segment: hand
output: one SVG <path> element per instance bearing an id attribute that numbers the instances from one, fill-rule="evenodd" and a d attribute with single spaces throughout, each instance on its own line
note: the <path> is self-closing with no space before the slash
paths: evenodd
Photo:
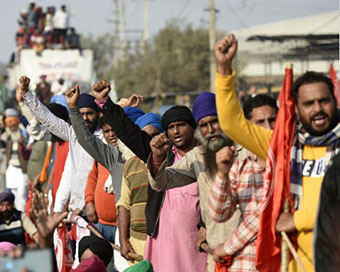
<path id="1" fill-rule="evenodd" d="M 21 145 L 25 143 L 24 142 L 26 141 L 26 139 L 24 136 L 20 136 L 19 141 L 18 139 L 18 143 Z"/>
<path id="2" fill-rule="evenodd" d="M 160 133 L 162 134 L 157 135 L 151 139 L 150 144 L 151 149 L 153 154 L 159 157 L 160 157 L 164 158 L 170 148 L 170 143 L 169 139 L 165 136 L 165 133 Z"/>
<path id="3" fill-rule="evenodd" d="M 93 85 L 92 89 L 92 93 L 94 97 L 98 100 L 100 100 L 105 99 L 108 95 L 109 91 L 110 93 L 111 88 L 109 83 L 103 80 L 101 80 L 94 85 Z"/>
<path id="4" fill-rule="evenodd" d="M 131 260 L 131 259 L 128 255 L 129 252 L 134 253 L 135 253 L 135 252 L 131 244 L 128 240 L 123 240 L 125 241 L 120 241 L 121 247 L 121 256 L 125 258 L 127 260 Z"/>
<path id="5" fill-rule="evenodd" d="M 67 217 L 67 212 L 59 213 L 54 213 L 53 215 L 49 215 L 47 210 L 48 202 L 48 198 L 41 192 L 36 191 L 33 193 L 32 206 L 30 212 L 37 228 L 40 237 L 45 239 L 52 235 L 54 230 L 63 219 Z"/>
<path id="6" fill-rule="evenodd" d="M 73 109 L 77 108 L 77 103 L 79 98 L 80 92 L 79 84 L 75 86 L 70 88 L 65 92 L 66 100 L 67 103 L 69 108 L 72 109 Z"/>
<path id="7" fill-rule="evenodd" d="M 97 223 L 98 221 L 97 212 L 96 214 L 95 206 L 93 202 L 88 202 L 90 203 L 87 203 L 85 207 L 86 211 L 86 215 L 88 219 L 91 223 Z"/>
<path id="8" fill-rule="evenodd" d="M 130 96 L 127 101 L 125 105 L 122 105 L 122 108 L 130 106 L 131 107 L 138 107 L 143 100 L 143 96 L 136 94 L 134 94 Z"/>
<path id="9" fill-rule="evenodd" d="M 200 227 L 199 231 L 197 233 L 195 244 L 195 246 L 198 251 L 202 251 L 201 246 L 202 244 L 207 242 L 206 239 L 206 228 L 202 227 Z"/>
<path id="10" fill-rule="evenodd" d="M 21 93 L 21 89 L 20 91 L 19 86 L 16 90 L 16 99 L 18 103 L 23 102 L 22 94 Z"/>
<path id="11" fill-rule="evenodd" d="M 281 213 L 277 221 L 276 226 L 276 231 L 279 232 L 283 232 L 290 233 L 296 231 L 296 227 L 294 222 L 294 218 L 293 214 L 285 212 Z"/>
<path id="12" fill-rule="evenodd" d="M 83 212 L 81 209 L 77 208 L 72 212 L 70 219 L 71 222 L 74 222 L 74 218 L 79 215 L 80 216 Z"/>
<path id="13" fill-rule="evenodd" d="M 232 74 L 232 61 L 236 54 L 237 50 L 238 44 L 237 40 L 233 34 L 230 34 L 221 40 L 217 42 L 214 49 L 216 61 L 217 69 L 218 73 L 222 74 L 223 75 L 228 75 Z"/>
<path id="14" fill-rule="evenodd" d="M 224 249 L 224 244 L 222 243 L 220 244 L 218 244 L 213 250 L 213 258 L 215 262 L 223 262 L 222 257 L 228 256 Z"/>
<path id="15" fill-rule="evenodd" d="M 229 179 L 228 178 L 230 169 L 231 169 L 234 159 L 235 147 L 233 146 L 225 146 L 216 153 L 217 174 L 217 176 L 223 180 Z"/>
<path id="16" fill-rule="evenodd" d="M 29 91 L 28 87 L 30 82 L 30 79 L 29 78 L 25 76 L 21 76 L 19 79 L 19 83 L 18 85 L 17 92 L 20 92 L 22 96 L 28 92 Z"/>

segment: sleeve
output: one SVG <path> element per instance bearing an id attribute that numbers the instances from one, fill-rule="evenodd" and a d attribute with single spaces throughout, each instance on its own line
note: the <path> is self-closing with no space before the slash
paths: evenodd
<path id="1" fill-rule="evenodd" d="M 95 160 L 93 164 L 93 165 L 88 177 L 85 190 L 85 203 L 93 202 L 94 204 L 94 198 L 95 190 L 97 182 L 98 174 L 97 164 Z"/>
<path id="2" fill-rule="evenodd" d="M 237 198 L 233 197 L 232 196 L 230 185 L 230 181 L 225 181 L 216 176 L 214 181 L 211 187 L 209 198 L 209 208 L 212 219 L 216 222 L 225 222 L 231 218 L 236 208 L 237 203 Z"/>
<path id="3" fill-rule="evenodd" d="M 121 107 L 115 104 L 114 104 L 109 98 L 102 108 L 103 113 L 109 124 L 113 129 L 120 140 L 138 157 L 145 162 L 146 162 L 151 150 L 149 143 L 152 137 L 142 130 L 130 120 Z"/>
<path id="4" fill-rule="evenodd" d="M 33 120 L 30 120 L 26 128 L 27 133 L 35 140 L 38 141 L 50 141 L 51 139 L 51 135 L 50 133 L 45 126 L 41 125 L 39 121 L 35 118 L 31 119 Z"/>
<path id="5" fill-rule="evenodd" d="M 169 167 L 165 167 L 168 163 L 166 158 L 163 162 L 158 172 L 154 178 L 151 173 L 152 155 L 151 153 L 150 157 L 147 162 L 148 173 L 149 181 L 151 188 L 157 191 L 164 191 L 171 188 L 180 187 L 195 182 L 197 179 L 194 167 L 193 168 L 194 162 L 192 158 L 192 154 L 198 150 L 196 148 L 186 153 L 182 159 L 177 161 L 176 163 Z"/>
<path id="6" fill-rule="evenodd" d="M 30 109 L 37 119 L 53 134 L 65 141 L 70 141 L 71 137 L 72 129 L 68 123 L 61 119 L 57 117 L 46 108 L 31 92 L 27 92 L 23 97 L 26 104 Z"/>
<path id="7" fill-rule="evenodd" d="M 128 210 L 130 210 L 131 206 L 131 190 L 128 184 L 125 173 L 124 171 L 124 174 L 122 178 L 121 192 L 121 196 L 119 200 L 116 204 L 117 210 L 121 206 L 127 209 Z"/>
<path id="8" fill-rule="evenodd" d="M 78 109 L 70 109 L 70 118 L 73 125 L 73 128 L 79 143 L 94 159 L 108 169 L 113 169 L 116 162 L 117 162 L 119 154 L 117 148 L 106 144 L 100 139 L 90 132 L 85 123 Z"/>
<path id="9" fill-rule="evenodd" d="M 256 125 L 247 120 L 244 115 L 236 95 L 234 83 L 235 72 L 229 76 L 224 76 L 216 72 L 216 103 L 219 120 L 222 129 L 230 138 L 243 147 L 261 158 L 266 159 L 272 133 L 272 131 Z"/>
<path id="10" fill-rule="evenodd" d="M 257 236 L 259 223 L 260 219 L 260 210 L 258 207 L 265 197 L 265 193 L 268 189 L 268 184 L 263 184 L 262 188 L 258 188 L 254 182 L 248 186 L 253 187 L 252 192 L 255 192 L 256 197 L 252 197 L 243 199 L 243 200 L 239 198 L 236 200 L 238 204 L 242 201 L 246 202 L 246 208 L 242 212 L 243 221 L 241 222 L 233 233 L 229 240 L 224 244 L 224 249 L 228 255 L 232 256 L 238 253 L 246 246 L 251 242 L 255 240 Z M 231 173 L 231 187 L 232 195 L 235 194 L 234 198 L 238 197 L 237 196 L 237 188 L 238 180 L 237 178 L 238 174 L 238 172 Z"/>
<path id="11" fill-rule="evenodd" d="M 34 117 L 28 106 L 23 102 L 20 102 L 19 105 L 21 111 L 25 118 L 30 122 Z"/>
<path id="12" fill-rule="evenodd" d="M 26 231 L 31 238 L 33 237 L 33 236 L 37 231 L 36 227 L 24 211 L 23 213 L 22 211 L 21 216 L 21 220 L 23 224 L 23 229 L 24 227 L 25 233 Z"/>
<path id="13" fill-rule="evenodd" d="M 318 216 L 314 233 L 314 259 L 316 271 L 330 272 L 331 271 L 338 271 L 340 264 L 340 211 L 339 187 L 340 183 L 340 170 L 334 164 L 326 173 L 321 189 Z"/>
<path id="14" fill-rule="evenodd" d="M 70 152 L 69 152 L 66 159 L 65 164 L 64 170 L 60 181 L 60 184 L 57 191 L 56 196 L 54 208 L 54 212 L 62 212 L 66 203 L 68 200 L 70 196 L 72 184 L 72 179 L 74 176 L 74 174 L 72 170 L 71 157 Z"/>

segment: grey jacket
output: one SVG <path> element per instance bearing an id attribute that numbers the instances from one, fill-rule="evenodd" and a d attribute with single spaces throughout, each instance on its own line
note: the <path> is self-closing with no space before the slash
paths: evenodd
<path id="1" fill-rule="evenodd" d="M 222 224 L 214 222 L 210 214 L 208 202 L 210 189 L 212 182 L 207 173 L 205 164 L 203 158 L 204 151 L 201 145 L 186 153 L 184 157 L 171 166 L 167 168 L 167 161 L 164 161 L 155 178 L 153 178 L 150 172 L 150 156 L 147 164 L 149 177 L 149 182 L 152 188 L 157 191 L 164 191 L 171 188 L 183 186 L 191 183 L 197 181 L 199 189 L 200 206 L 202 218 L 206 226 L 207 232 L 206 236 L 208 244 L 211 248 L 215 248 L 220 243 L 225 243 L 232 235 L 238 224 L 240 213 L 239 209 L 237 209 L 231 219 Z M 208 256 L 208 271 L 214 271 L 214 263 L 212 261 L 210 253 Z"/>
<path id="2" fill-rule="evenodd" d="M 92 134 L 88 129 L 83 119 L 81 114 L 78 109 L 70 109 L 70 117 L 74 131 L 77 137 L 79 143 L 97 162 L 101 164 L 108 169 L 111 175 L 115 196 L 115 200 L 116 202 L 120 199 L 122 178 L 124 161 L 117 147 L 114 147 L 104 143 L 103 141 Z"/>

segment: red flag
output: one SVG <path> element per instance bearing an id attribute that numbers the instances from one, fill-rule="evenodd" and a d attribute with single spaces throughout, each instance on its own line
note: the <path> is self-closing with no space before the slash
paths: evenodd
<path id="1" fill-rule="evenodd" d="M 268 191 L 266 197 L 261 205 L 261 211 L 256 252 L 256 266 L 259 271 L 280 271 L 281 258 L 280 254 L 281 240 L 280 235 L 276 233 L 275 228 L 278 217 L 281 212 L 281 208 L 285 199 L 290 196 L 289 186 L 290 178 L 290 153 L 293 140 L 295 120 L 294 113 L 294 103 L 292 95 L 293 72 L 291 68 L 286 68 L 285 73 L 285 77 L 279 97 L 280 106 L 273 134 L 268 152 L 264 182 L 268 184 Z M 291 203 L 290 207 L 294 207 L 290 198 Z"/>
<path id="2" fill-rule="evenodd" d="M 71 270 L 72 268 L 73 260 L 71 247 L 70 240 L 68 236 L 66 224 L 64 222 L 61 227 L 59 227 L 55 230 L 54 237 L 54 247 L 55 253 L 58 272 L 67 272 Z"/>
<path id="3" fill-rule="evenodd" d="M 337 105 L 340 106 L 340 82 L 337 76 L 336 71 L 335 71 L 332 63 L 331 62 L 329 72 L 329 76 L 333 83 L 334 87 L 334 94 L 336 98 L 337 102 Z"/>

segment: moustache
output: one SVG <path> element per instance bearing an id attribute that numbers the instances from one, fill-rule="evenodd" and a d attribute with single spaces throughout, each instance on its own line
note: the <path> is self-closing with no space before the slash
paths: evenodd
<path id="1" fill-rule="evenodd" d="M 327 118 L 328 118 L 328 115 L 322 111 L 322 112 L 317 113 L 310 117 L 311 120 L 313 120 L 318 117 Z"/>

